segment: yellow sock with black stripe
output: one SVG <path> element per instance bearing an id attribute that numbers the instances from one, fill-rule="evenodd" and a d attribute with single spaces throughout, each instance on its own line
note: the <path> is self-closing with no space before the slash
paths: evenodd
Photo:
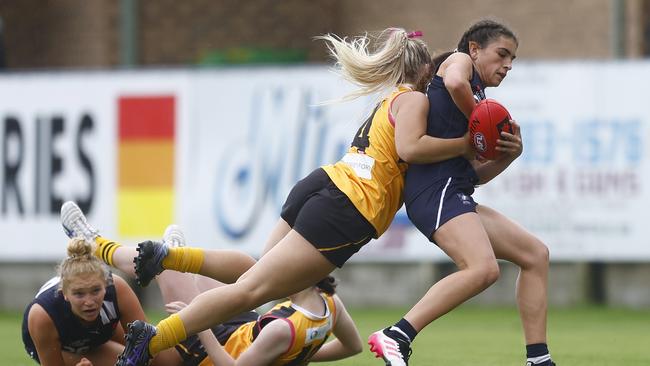
<path id="1" fill-rule="evenodd" d="M 149 343 L 149 352 L 153 357 L 161 351 L 172 347 L 176 345 L 187 338 L 187 337 L 184 325 L 178 314 L 173 314 L 156 325 L 157 331 L 156 335 L 152 337 Z"/>
<path id="2" fill-rule="evenodd" d="M 122 245 L 115 242 L 105 238 L 99 236 L 95 238 L 95 242 L 97 245 L 94 255 L 99 258 L 103 261 L 110 266 L 114 267 L 113 262 L 113 255 L 116 249 Z"/>
<path id="3" fill-rule="evenodd" d="M 171 247 L 167 256 L 163 260 L 162 265 L 164 269 L 169 269 L 181 272 L 199 273 L 204 260 L 204 251 L 202 248 L 182 247 Z"/>

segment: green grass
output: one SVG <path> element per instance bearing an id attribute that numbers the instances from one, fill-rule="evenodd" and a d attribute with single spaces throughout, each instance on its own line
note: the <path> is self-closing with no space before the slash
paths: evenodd
<path id="1" fill-rule="evenodd" d="M 650 365 L 650 311 L 621 310 L 591 307 L 553 310 L 549 313 L 549 344 L 552 356 L 559 366 L 633 366 Z M 415 340 L 410 365 L 436 365 L 471 366 L 484 365 L 507 366 L 523 366 L 525 353 L 524 342 L 516 309 L 461 307 L 428 326 Z M 359 310 L 351 312 L 363 337 L 383 325 L 398 320 L 402 312 L 387 310 Z M 365 352 L 348 361 L 337 363 L 341 365 L 377 365 L 370 353 Z"/>
<path id="2" fill-rule="evenodd" d="M 549 342 L 554 360 L 561 366 L 650 366 L 650 310 L 639 311 L 593 307 L 576 308 L 551 310 L 549 314 Z M 524 344 L 516 309 L 462 307 L 432 324 L 419 334 L 414 344 L 410 365 L 432 365 L 475 366 L 480 365 L 511 366 L 524 366 Z M 35 365 L 25 354 L 20 335 L 21 316 L 17 313 L 0 313 L 0 356 L 2 365 Z M 372 332 L 399 319 L 404 314 L 404 309 L 350 309 L 364 339 Z M 350 359 L 334 363 L 320 363 L 320 365 L 332 365 L 377 366 L 383 364 L 374 358 L 366 348 L 363 353 Z M 155 313 L 152 318 L 160 318 Z"/>

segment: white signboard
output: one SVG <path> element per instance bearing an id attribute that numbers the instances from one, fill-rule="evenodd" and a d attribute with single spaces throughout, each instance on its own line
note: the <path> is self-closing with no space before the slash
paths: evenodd
<path id="1" fill-rule="evenodd" d="M 291 68 L 234 68 L 211 70 L 22 74 L 0 76 L 0 230 L 6 242 L 0 247 L 0 261 L 58 260 L 65 255 L 65 238 L 60 227 L 57 208 L 63 200 L 75 199 L 88 209 L 88 218 L 106 236 L 132 244 L 143 238 L 121 237 L 118 228 L 118 99 L 126 97 L 166 95 L 174 98 L 176 104 L 174 220 L 183 227 L 191 246 L 240 249 L 259 256 L 269 233 L 278 220 L 282 203 L 293 184 L 320 165 L 337 161 L 348 147 L 355 131 L 373 107 L 374 98 L 323 106 L 318 104 L 345 95 L 352 88 L 324 67 Z M 650 260 L 649 229 L 642 221 L 649 187 L 646 179 L 650 118 L 646 117 L 642 88 L 650 78 L 650 63 L 518 63 L 499 89 L 487 89 L 487 95 L 503 103 L 522 127 L 525 153 L 504 173 L 476 191 L 475 200 L 498 210 L 529 229 L 550 247 L 553 260 Z M 410 225 L 402 209 L 389 232 L 364 248 L 353 260 L 437 260 L 447 257 Z"/>
<path id="2" fill-rule="evenodd" d="M 549 246 L 553 259 L 600 260 L 650 260 L 650 228 L 645 222 L 645 208 L 650 200 L 649 169 L 650 118 L 645 111 L 644 87 L 650 79 L 650 63 L 557 63 L 553 64 L 519 64 L 502 86 L 487 93 L 507 105 L 512 116 L 521 123 L 524 142 L 524 154 L 515 164 L 493 182 L 478 190 L 477 199 L 500 210 L 534 232 Z"/>
<path id="3" fill-rule="evenodd" d="M 187 73 L 150 72 L 142 73 L 124 72 L 120 73 L 94 72 L 90 73 L 57 73 L 5 74 L 0 77 L 0 144 L 0 229 L 4 242 L 0 247 L 0 260 L 37 261 L 59 259 L 65 256 L 67 238 L 64 234 L 59 219 L 60 204 L 68 200 L 74 200 L 88 212 L 89 219 L 108 237 L 116 238 L 117 206 L 118 102 L 119 98 L 146 95 L 174 95 L 178 100 L 180 119 L 186 120 L 184 98 Z"/>

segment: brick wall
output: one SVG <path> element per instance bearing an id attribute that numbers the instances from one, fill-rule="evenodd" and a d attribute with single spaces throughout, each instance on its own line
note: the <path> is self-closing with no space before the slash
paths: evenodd
<path id="1" fill-rule="evenodd" d="M 65 0 L 50 1 L 36 0 L 22 0 L 18 1 L 0 1 L 0 16 L 3 22 L 3 39 L 6 50 L 6 61 L 9 68 L 99 67 L 115 65 L 118 60 L 117 44 L 118 1 L 99 1 Z"/>
<path id="2" fill-rule="evenodd" d="M 611 0 L 574 0 L 570 1 L 554 0 L 545 1 L 475 0 L 452 1 L 438 0 L 415 0 L 399 2 L 388 0 L 358 0 L 341 3 L 343 7 L 340 12 L 343 32 L 355 34 L 364 30 L 378 30 L 391 26 L 400 26 L 411 29 L 420 29 L 424 31 L 424 39 L 433 51 L 444 51 L 454 49 L 463 32 L 474 22 L 485 17 L 499 20 L 510 26 L 517 35 L 520 41 L 518 57 L 528 59 L 597 58 L 610 58 L 610 26 Z"/>
<path id="3" fill-rule="evenodd" d="M 281 1 L 265 0 L 248 1 L 226 0 L 197 0 L 180 2 L 171 0 L 141 0 L 139 23 L 140 29 L 141 52 L 140 63 L 145 64 L 194 64 L 212 50 L 237 47 L 290 48 L 306 49 L 311 60 L 322 58 L 323 54 L 318 44 L 310 38 L 316 35 L 336 29 L 336 0 L 312 0 L 308 1 L 294 0 Z"/>
<path id="4" fill-rule="evenodd" d="M 521 40 L 519 56 L 524 59 L 548 59 L 581 58 L 607 59 L 612 57 L 611 30 L 614 0 L 558 0 L 540 1 L 476 0 L 451 1 L 441 0 L 411 0 L 405 1 L 383 0 L 287 0 L 283 1 L 263 0 L 248 1 L 226 0 L 134 0 L 137 10 L 137 62 L 144 65 L 166 65 L 195 64 L 211 51 L 235 47 L 288 48 L 304 49 L 309 61 L 324 61 L 326 55 L 322 43 L 313 41 L 312 37 L 329 31 L 342 35 L 353 35 L 394 26 L 423 30 L 427 42 L 434 51 L 453 49 L 462 32 L 473 22 L 484 17 L 492 17 L 503 21 L 515 31 Z M 120 64 L 120 1 L 106 0 L 21 0 L 17 1 L 0 1 L 8 66 L 12 68 L 75 67 L 111 67 Z M 647 48 L 648 0 L 627 0 L 625 12 L 627 21 L 625 36 L 627 57 L 641 57 Z"/>

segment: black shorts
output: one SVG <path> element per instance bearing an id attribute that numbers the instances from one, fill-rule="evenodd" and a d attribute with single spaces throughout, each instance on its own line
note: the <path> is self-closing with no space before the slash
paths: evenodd
<path id="1" fill-rule="evenodd" d="M 227 341 L 230 337 L 238 328 L 244 324 L 255 321 L 259 318 L 259 314 L 254 311 L 247 311 L 249 312 L 242 313 L 233 318 L 228 321 L 210 328 L 220 344 L 225 345 Z"/>
<path id="2" fill-rule="evenodd" d="M 208 355 L 204 347 L 200 341 L 197 335 L 192 335 L 174 347 L 181 357 L 183 366 L 199 366 Z M 214 326 L 211 330 L 221 345 L 225 345 L 230 336 L 242 325 L 246 323 L 256 321 L 259 316 L 255 311 L 242 313 L 230 320 L 221 324 Z"/>
<path id="3" fill-rule="evenodd" d="M 453 178 L 449 178 L 431 185 L 411 201 L 406 203 L 407 214 L 412 223 L 433 243 L 433 235 L 438 228 L 451 219 L 462 214 L 470 212 L 476 212 L 476 204 L 471 195 L 474 191 L 474 185 L 469 179 Z"/>
<path id="4" fill-rule="evenodd" d="M 345 262 L 364 245 L 370 241 L 376 234 L 374 227 L 365 219 L 346 195 L 337 188 L 323 169 L 319 168 L 297 183 L 290 192 L 282 209 L 281 216 L 294 230 L 300 234 L 316 248 L 332 263 L 338 267 L 342 267 Z"/>

